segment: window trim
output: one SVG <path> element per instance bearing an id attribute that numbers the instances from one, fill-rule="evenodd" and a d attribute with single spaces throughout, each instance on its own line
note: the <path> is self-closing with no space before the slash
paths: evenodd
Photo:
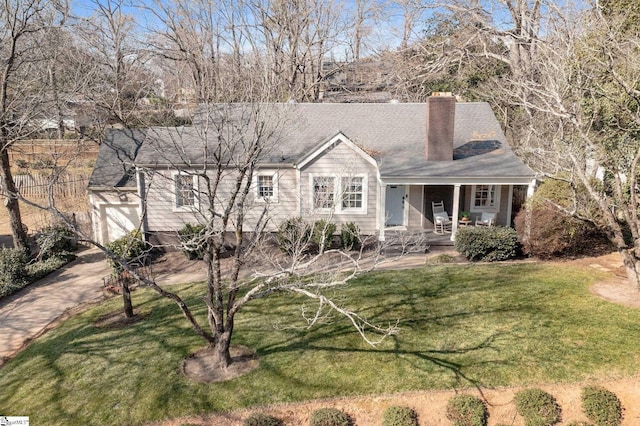
<path id="1" fill-rule="evenodd" d="M 341 215 L 347 215 L 351 214 L 358 215 L 366 215 L 368 212 L 368 177 L 367 173 L 344 174 L 328 173 L 309 173 L 309 194 L 311 210 L 316 213 L 331 213 Z M 315 207 L 315 195 L 314 178 L 332 178 L 334 182 L 333 203 L 333 207 L 329 208 L 319 208 Z M 344 187 L 344 179 L 362 178 L 362 207 L 343 207 L 343 197 L 345 192 Z"/>
<path id="2" fill-rule="evenodd" d="M 279 199 L 279 192 L 278 171 L 260 171 L 253 174 L 252 183 L 254 187 L 254 192 L 255 200 L 262 203 L 277 203 Z M 272 178 L 273 194 L 272 196 L 266 197 L 260 196 L 259 193 L 260 188 L 259 185 L 259 178 L 264 176 Z"/>
<path id="3" fill-rule="evenodd" d="M 177 171 L 172 173 L 173 211 L 179 212 L 199 210 L 198 183 L 198 175 L 191 173 Z M 192 181 L 192 188 L 194 199 L 193 205 L 178 205 L 178 177 L 191 177 Z"/>
<path id="4" fill-rule="evenodd" d="M 311 210 L 314 212 L 323 213 L 330 213 L 336 211 L 336 194 L 337 190 L 336 179 L 336 174 L 310 174 L 309 177 L 310 201 Z M 316 207 L 315 187 L 314 182 L 316 178 L 331 178 L 333 181 L 333 207 Z"/>
<path id="5" fill-rule="evenodd" d="M 493 212 L 498 213 L 500 209 L 500 200 L 501 186 L 493 184 L 481 184 L 477 185 L 473 184 L 471 188 L 470 212 Z M 476 206 L 477 195 L 477 191 L 479 186 L 488 186 L 493 192 L 493 205 L 487 206 Z"/>

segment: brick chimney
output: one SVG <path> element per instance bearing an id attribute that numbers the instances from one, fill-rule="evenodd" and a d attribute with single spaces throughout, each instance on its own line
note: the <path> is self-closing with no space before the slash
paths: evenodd
<path id="1" fill-rule="evenodd" d="M 453 146 L 454 130 L 455 108 L 456 99 L 452 96 L 450 92 L 435 92 L 427 99 L 426 108 L 426 137 L 425 152 L 427 161 L 453 161 Z"/>

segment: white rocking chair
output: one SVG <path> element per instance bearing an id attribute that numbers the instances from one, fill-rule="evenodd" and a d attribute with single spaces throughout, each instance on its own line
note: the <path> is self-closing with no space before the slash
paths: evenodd
<path id="1" fill-rule="evenodd" d="M 451 219 L 448 214 L 445 210 L 443 201 L 438 202 L 432 202 L 433 215 L 434 233 L 440 234 L 449 233 L 452 231 L 452 223 Z"/>
<path id="2" fill-rule="evenodd" d="M 496 213 L 484 212 L 482 212 L 481 216 L 477 218 L 476 217 L 475 225 L 478 226 L 493 226 L 495 225 Z"/>

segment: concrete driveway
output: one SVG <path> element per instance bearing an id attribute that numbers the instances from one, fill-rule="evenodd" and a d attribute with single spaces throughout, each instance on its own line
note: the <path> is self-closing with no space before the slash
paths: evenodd
<path id="1" fill-rule="evenodd" d="M 104 255 L 97 249 L 90 249 L 80 252 L 76 260 L 55 272 L 13 295 L 0 301 L 0 365 L 13 356 L 26 344 L 43 333 L 58 319 L 65 316 L 73 309 L 97 302 L 104 298 L 102 291 L 102 277 L 109 275 L 109 268 L 104 259 Z"/>

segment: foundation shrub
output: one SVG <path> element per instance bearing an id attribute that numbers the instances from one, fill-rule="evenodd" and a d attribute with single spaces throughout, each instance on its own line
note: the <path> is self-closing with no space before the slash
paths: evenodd
<path id="1" fill-rule="evenodd" d="M 323 219 L 322 219 L 315 222 L 313 226 L 312 242 L 316 244 L 321 251 L 331 248 L 333 242 L 333 238 L 336 231 L 336 225 Z"/>
<path id="2" fill-rule="evenodd" d="M 346 250 L 350 250 L 360 245 L 360 232 L 359 228 L 355 223 L 351 222 L 341 224 L 340 243 L 342 248 Z"/>
<path id="3" fill-rule="evenodd" d="M 295 217 L 286 220 L 280 224 L 277 234 L 277 239 L 278 245 L 281 251 L 289 255 L 297 253 L 301 253 L 308 250 L 311 240 L 312 226 L 300 217 Z"/>
<path id="4" fill-rule="evenodd" d="M 178 232 L 183 254 L 190 260 L 196 260 L 194 259 L 202 260 L 204 256 L 204 242 L 202 238 L 204 236 L 205 226 L 200 224 L 193 225 L 191 224 L 185 224 Z"/>
<path id="5" fill-rule="evenodd" d="M 478 226 L 458 229 L 456 236 L 455 247 L 457 251 L 465 256 L 468 260 L 475 261 L 500 261 L 510 259 L 516 257 L 519 245 L 516 232 L 513 228 L 494 226 L 484 227 Z"/>
<path id="6" fill-rule="evenodd" d="M 145 261 L 145 257 L 149 250 L 147 243 L 143 239 L 140 231 L 134 230 L 128 234 L 113 241 L 105 245 L 105 247 L 112 251 L 117 256 L 122 258 L 131 265 L 143 265 Z M 112 274 L 117 275 L 124 270 L 121 265 L 108 257 L 107 261 L 112 269 Z"/>

